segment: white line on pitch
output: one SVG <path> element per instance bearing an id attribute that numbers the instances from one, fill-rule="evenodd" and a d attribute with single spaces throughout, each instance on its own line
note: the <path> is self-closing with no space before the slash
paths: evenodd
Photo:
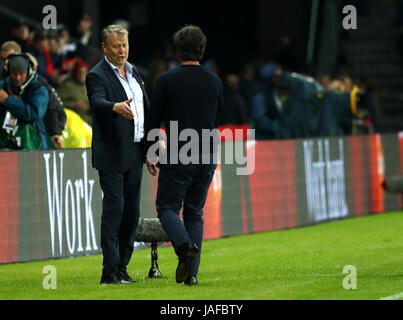
<path id="1" fill-rule="evenodd" d="M 396 300 L 400 298 L 403 298 L 403 292 L 400 293 L 386 297 L 384 297 L 377 300 Z"/>

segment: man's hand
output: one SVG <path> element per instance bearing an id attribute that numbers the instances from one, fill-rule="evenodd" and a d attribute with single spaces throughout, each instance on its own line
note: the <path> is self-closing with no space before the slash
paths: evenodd
<path id="1" fill-rule="evenodd" d="M 123 102 L 115 103 L 113 107 L 113 111 L 121 115 L 126 118 L 126 119 L 131 120 L 134 118 L 134 115 L 131 109 L 130 104 L 133 100 L 133 98 Z"/>
<path id="2" fill-rule="evenodd" d="M 152 176 L 156 176 L 157 174 L 157 172 L 156 168 L 157 168 L 156 164 L 154 164 L 150 163 L 148 159 L 146 159 L 146 165 L 149 172 Z"/>
<path id="3" fill-rule="evenodd" d="M 3 104 L 4 102 L 9 96 L 6 91 L 5 91 L 2 89 L 0 89 L 0 103 Z"/>
<path id="4" fill-rule="evenodd" d="M 54 143 L 55 147 L 59 149 L 62 148 L 62 140 L 61 136 L 57 135 L 53 135 L 51 138 L 52 142 Z"/>

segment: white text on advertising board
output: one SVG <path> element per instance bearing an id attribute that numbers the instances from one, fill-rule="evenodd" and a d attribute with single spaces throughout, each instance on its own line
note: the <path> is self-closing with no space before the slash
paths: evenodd
<path id="1" fill-rule="evenodd" d="M 82 152 L 83 176 L 73 181 L 68 177 L 64 180 L 63 171 L 64 152 L 53 152 L 53 169 L 51 173 L 50 159 L 51 154 L 46 152 L 43 156 L 45 161 L 46 171 L 47 192 L 51 240 L 52 256 L 55 256 L 56 236 L 56 230 L 58 235 L 59 254 L 63 255 L 63 240 L 65 239 L 70 254 L 93 251 L 98 250 L 96 239 L 92 209 L 92 203 L 94 180 L 88 179 L 87 160 L 87 151 Z M 82 214 L 85 215 L 84 227 L 81 226 L 82 218 Z M 80 207 L 84 199 L 84 208 Z M 59 160 L 59 168 L 58 165 L 57 156 Z M 85 247 L 82 246 L 85 240 Z"/>

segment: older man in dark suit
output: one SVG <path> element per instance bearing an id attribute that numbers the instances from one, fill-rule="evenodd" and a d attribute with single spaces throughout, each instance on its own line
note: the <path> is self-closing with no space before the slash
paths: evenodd
<path id="1" fill-rule="evenodd" d="M 103 255 L 103 269 L 100 284 L 116 284 L 133 282 L 126 269 L 132 255 L 136 229 L 139 217 L 140 189 L 142 174 L 142 169 L 145 158 L 143 143 L 144 135 L 144 121 L 149 104 L 143 82 L 135 67 L 127 61 L 129 52 L 128 31 L 120 25 L 110 25 L 102 31 L 102 45 L 105 56 L 88 74 L 86 80 L 86 86 L 90 104 L 93 130 L 92 149 L 92 158 L 93 166 L 98 170 L 101 188 L 103 192 L 101 231 L 101 244 Z"/>

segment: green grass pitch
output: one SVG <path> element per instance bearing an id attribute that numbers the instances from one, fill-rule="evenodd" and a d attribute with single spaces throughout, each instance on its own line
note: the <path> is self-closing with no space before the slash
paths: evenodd
<path id="1" fill-rule="evenodd" d="M 159 267 L 166 278 L 158 279 L 145 278 L 150 266 L 150 249 L 135 250 L 128 271 L 137 282 L 129 285 L 99 285 L 102 261 L 102 255 L 35 262 L 0 265 L 0 299 L 54 299 L 73 300 L 112 299 L 169 300 L 173 299 L 200 300 L 243 300 L 278 300 L 321 300 L 378 299 L 395 295 L 395 299 L 403 299 L 403 212 L 395 212 L 348 219 L 313 226 L 232 237 L 204 242 L 202 260 L 198 278 L 200 285 L 196 287 L 189 287 L 175 282 L 175 271 L 177 260 L 171 247 L 159 247 Z M 42 271 L 47 264 L 56 267 L 56 289 L 44 289 L 43 280 L 46 275 Z M 356 270 L 356 289 L 344 289 L 343 282 L 351 273 L 343 274 L 343 268 L 348 265 L 354 266 Z"/>

